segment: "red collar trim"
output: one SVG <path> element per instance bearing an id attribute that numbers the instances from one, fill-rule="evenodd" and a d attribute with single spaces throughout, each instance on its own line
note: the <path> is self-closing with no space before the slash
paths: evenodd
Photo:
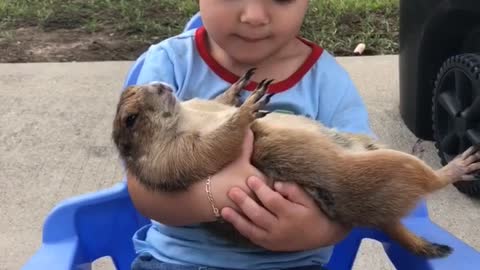
<path id="1" fill-rule="evenodd" d="M 321 55 L 324 49 L 312 42 L 299 37 L 299 39 L 307 45 L 312 48 L 311 53 L 305 61 L 296 72 L 295 72 L 288 78 L 282 81 L 270 85 L 269 90 L 270 93 L 278 93 L 287 90 L 300 81 L 302 77 L 306 74 L 315 63 Z M 206 29 L 202 26 L 197 29 L 195 33 L 195 43 L 201 57 L 214 72 L 224 80 L 232 84 L 236 82 L 239 78 L 239 77 L 220 65 L 209 53 L 206 44 Z M 256 87 L 258 83 L 251 81 L 245 88 L 246 90 L 253 91 Z"/>

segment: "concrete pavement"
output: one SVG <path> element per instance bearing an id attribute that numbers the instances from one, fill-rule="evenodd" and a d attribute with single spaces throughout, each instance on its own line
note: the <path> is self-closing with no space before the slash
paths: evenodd
<path id="1" fill-rule="evenodd" d="M 0 176 L 0 211 L 3 217 L 0 222 L 0 270 L 19 269 L 40 245 L 42 227 L 45 216 L 59 201 L 72 196 L 108 187 L 121 180 L 122 172 L 110 138 L 111 124 L 119 91 L 131 62 L 98 62 L 94 63 L 48 63 L 26 64 L 0 64 Z M 408 151 L 416 140 L 401 121 L 398 111 L 398 60 L 396 56 L 374 56 L 376 57 L 338 58 L 339 62 L 348 70 L 360 91 L 369 110 L 373 129 L 382 140 L 396 149 Z M 480 202 L 470 199 L 456 191 L 453 187 L 449 187 L 429 197 L 428 206 L 433 220 L 476 249 L 480 251 Z M 393 269 L 378 243 L 372 241 L 365 241 L 354 269 Z M 434 167 L 440 166 L 433 144 L 427 142 L 425 160 Z M 103 261 L 96 264 L 95 269 L 113 269 L 108 262 Z"/>

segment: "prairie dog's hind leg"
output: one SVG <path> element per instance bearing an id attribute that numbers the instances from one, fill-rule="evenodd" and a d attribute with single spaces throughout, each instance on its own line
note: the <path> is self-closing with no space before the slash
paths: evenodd
<path id="1" fill-rule="evenodd" d="M 429 191 L 434 191 L 438 189 L 442 188 L 447 185 L 454 183 L 458 181 L 476 181 L 477 179 L 478 172 L 480 172 L 480 146 L 472 146 L 457 156 L 447 164 L 443 167 L 435 171 L 437 178 L 429 186 Z"/>
<path id="2" fill-rule="evenodd" d="M 236 82 L 232 85 L 223 93 L 214 99 L 214 100 L 218 102 L 226 105 L 235 106 L 235 107 L 240 105 L 240 101 L 239 99 L 240 93 L 242 90 L 249 82 L 256 69 L 255 68 L 251 68 Z"/>

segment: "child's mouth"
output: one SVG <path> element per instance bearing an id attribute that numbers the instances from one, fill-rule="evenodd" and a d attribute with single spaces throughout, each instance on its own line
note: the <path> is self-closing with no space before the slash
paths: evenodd
<path id="1" fill-rule="evenodd" d="M 268 36 L 249 37 L 245 36 L 238 35 L 234 35 L 238 38 L 244 41 L 252 43 L 262 41 L 268 39 Z"/>

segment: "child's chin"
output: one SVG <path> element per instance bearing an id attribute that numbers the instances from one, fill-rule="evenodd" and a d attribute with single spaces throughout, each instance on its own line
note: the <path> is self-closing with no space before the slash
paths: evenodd
<path id="1" fill-rule="evenodd" d="M 236 53 L 232 55 L 231 56 L 237 61 L 245 64 L 256 65 L 266 60 L 267 60 L 270 55 L 271 54 L 265 53 L 255 52 L 249 51 L 251 52 L 244 51 L 246 52 Z"/>

